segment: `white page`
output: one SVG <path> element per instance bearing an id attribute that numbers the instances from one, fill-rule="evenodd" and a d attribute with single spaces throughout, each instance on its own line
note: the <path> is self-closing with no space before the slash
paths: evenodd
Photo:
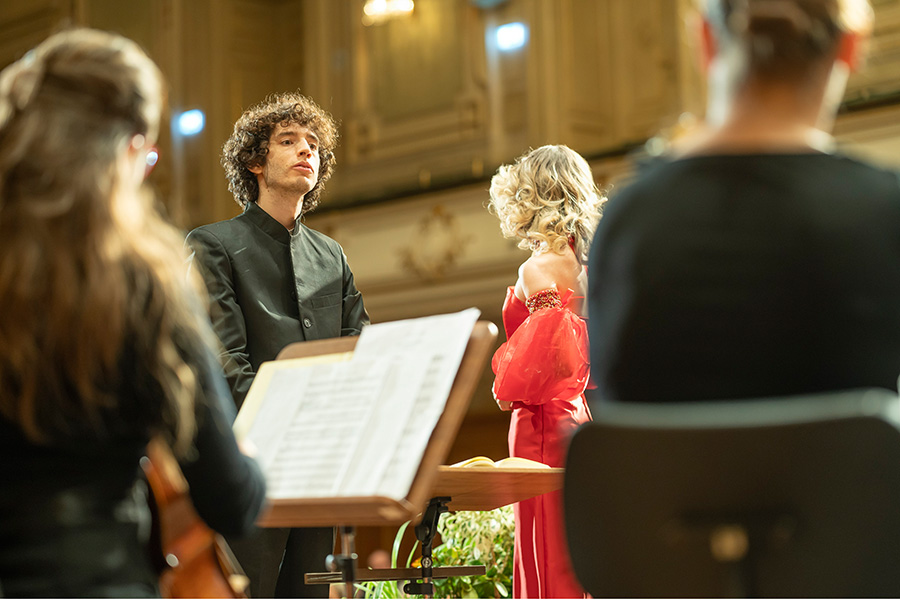
<path id="1" fill-rule="evenodd" d="M 239 442 L 245 438 L 255 421 L 271 376 L 275 371 L 296 366 L 308 366 L 320 364 L 331 364 L 339 362 L 344 362 L 352 358 L 353 352 L 347 352 L 325 355 L 320 355 L 266 362 L 260 368 L 249 391 L 244 400 L 233 426 L 234 433 Z M 283 420 L 282 411 L 278 411 L 278 419 Z M 293 403 L 294 408 L 297 403 Z"/>
<path id="2" fill-rule="evenodd" d="M 246 436 L 257 448 L 257 459 L 264 472 L 274 463 L 279 450 L 280 441 L 284 436 L 301 404 L 294 399 L 294 390 L 305 389 L 310 375 L 310 370 L 296 370 L 291 372 L 291 376 L 284 375 L 279 377 L 273 377 L 267 390 L 265 398 L 265 409 L 258 412 Z"/>
<path id="3" fill-rule="evenodd" d="M 364 327 L 354 351 L 353 360 L 361 360 L 387 354 L 402 355 L 407 353 L 429 355 L 437 354 L 458 356 L 457 366 L 462 357 L 472 331 L 481 312 L 475 307 L 455 313 L 383 323 Z"/>
<path id="4" fill-rule="evenodd" d="M 414 409 L 418 390 L 425 375 L 424 361 L 422 357 L 411 356 L 402 360 L 394 358 L 381 391 L 375 403 L 377 408 L 371 413 L 369 421 L 366 426 L 370 434 L 362 437 L 356 450 L 355 455 L 342 484 L 341 495 L 352 496 L 375 495 L 392 459 L 394 447 L 402 437 L 408 417 Z M 406 494 L 402 491 L 388 496 L 398 499 L 403 498 Z"/>
<path id="5" fill-rule="evenodd" d="M 360 361 L 350 368 L 350 362 L 285 369 L 274 372 L 257 418 L 248 435 L 255 445 L 274 449 L 261 462 L 269 484 L 268 498 L 331 497 L 339 493 L 342 480 L 352 461 L 356 447 L 364 435 L 378 433 L 367 431 L 367 424 L 377 405 L 376 400 L 381 390 L 390 361 Z M 291 402 L 296 408 L 283 410 Z"/>
<path id="6" fill-rule="evenodd" d="M 383 356 L 390 352 L 405 358 L 405 377 L 412 379 L 414 370 L 418 370 L 425 375 L 416 393 L 415 402 L 399 437 L 391 449 L 391 459 L 378 487 L 378 494 L 393 497 L 405 497 L 409 490 L 431 435 L 443 411 L 473 328 L 480 314 L 477 309 L 468 309 L 458 313 L 386 323 L 364 328 L 356 347 L 353 360 L 363 360 L 371 356 Z"/>
<path id="7" fill-rule="evenodd" d="M 446 401 L 447 393 L 442 396 L 436 393 L 437 386 L 433 384 L 439 377 L 445 357 L 432 357 L 425 371 L 425 379 L 416 396 L 414 407 L 406 424 L 393 449 L 390 462 L 377 489 L 378 495 L 387 495 L 402 489 L 404 497 L 408 493 L 432 433 L 443 411 Z"/>

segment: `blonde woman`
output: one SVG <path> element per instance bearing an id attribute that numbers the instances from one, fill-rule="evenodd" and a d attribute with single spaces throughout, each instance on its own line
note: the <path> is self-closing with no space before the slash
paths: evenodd
<path id="1" fill-rule="evenodd" d="M 584 264 L 604 198 L 598 190 L 586 160 L 566 146 L 543 146 L 524 155 L 513 164 L 501 167 L 491 181 L 491 209 L 498 215 L 504 236 L 520 240 L 519 247 L 531 251 L 531 257 L 520 266 L 517 284 L 509 288 L 503 308 L 503 320 L 508 340 L 493 357 L 495 397 L 501 409 L 512 411 L 508 441 L 510 456 L 530 459 L 555 467 L 563 467 L 567 438 L 578 425 L 591 419 L 583 393 L 587 385 L 589 370 L 587 333 L 582 311 L 587 282 Z M 563 533 L 560 493 L 556 492 L 518 503 L 515 508 L 514 598 L 580 597 L 584 594 L 571 571 Z"/>
<path id="2" fill-rule="evenodd" d="M 251 529 L 263 502 L 265 485 L 257 464 L 239 451 L 230 428 L 235 409 L 210 347 L 213 339 L 198 288 L 186 282 L 180 233 L 164 222 L 141 191 L 147 154 L 158 132 L 162 99 L 161 75 L 150 59 L 131 40 L 89 29 L 56 34 L 0 73 L 0 347 L 0 483 L 0 586 L 7 597 L 135 597 L 159 595 L 147 548 L 149 513 L 139 463 L 151 436 L 167 439 L 178 455 L 197 511 L 215 530 L 236 535 Z"/>

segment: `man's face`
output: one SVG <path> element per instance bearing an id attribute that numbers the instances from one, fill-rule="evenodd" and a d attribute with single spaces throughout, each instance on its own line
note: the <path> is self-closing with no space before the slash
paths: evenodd
<path id="1" fill-rule="evenodd" d="M 314 187 L 318 179 L 320 161 L 318 136 L 307 127 L 296 124 L 279 125 L 274 128 L 269 140 L 268 151 L 264 164 L 248 168 L 252 172 L 257 174 L 261 189 L 264 186 L 274 192 L 298 197 L 302 197 Z"/>

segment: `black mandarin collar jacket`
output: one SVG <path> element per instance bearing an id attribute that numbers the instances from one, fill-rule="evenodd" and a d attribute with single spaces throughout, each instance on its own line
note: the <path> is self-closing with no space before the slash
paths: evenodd
<path id="1" fill-rule="evenodd" d="M 342 249 L 336 241 L 303 225 L 298 218 L 292 233 L 254 203 L 250 203 L 242 214 L 230 220 L 199 227 L 188 234 L 187 242 L 191 251 L 191 264 L 199 268 L 209 291 L 213 326 L 223 345 L 222 363 L 236 403 L 240 406 L 261 363 L 274 358 L 289 343 L 359 334 L 369 318 Z"/>

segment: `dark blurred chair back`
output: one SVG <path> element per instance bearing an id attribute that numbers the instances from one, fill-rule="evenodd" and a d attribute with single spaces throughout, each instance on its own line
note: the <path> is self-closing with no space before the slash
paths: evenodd
<path id="1" fill-rule="evenodd" d="M 577 430 L 569 448 L 564 488 L 566 530 L 573 566 L 585 590 L 597 597 L 899 597 L 900 589 L 900 399 L 886 390 L 872 389 L 787 398 L 681 404 L 604 404 L 595 408 L 594 421 Z"/>

